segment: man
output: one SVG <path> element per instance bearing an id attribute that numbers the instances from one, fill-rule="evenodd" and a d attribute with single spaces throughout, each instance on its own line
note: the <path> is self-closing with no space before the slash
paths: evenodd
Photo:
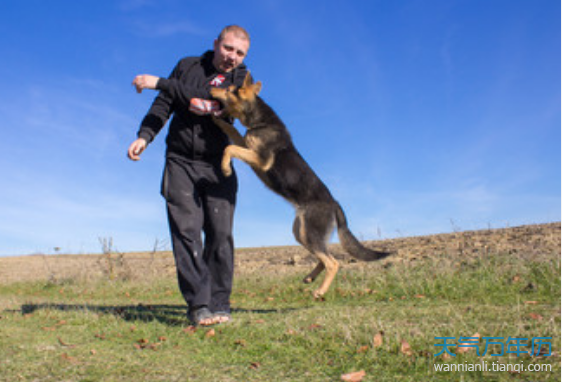
<path id="1" fill-rule="evenodd" d="M 231 85 L 241 86 L 248 71 L 243 63 L 251 42 L 248 33 L 241 27 L 233 25 L 223 29 L 214 43 L 214 50 L 206 52 L 200 57 L 188 57 L 179 61 L 168 79 L 147 75 L 137 76 L 133 82 L 139 93 L 145 88 L 161 90 L 141 124 L 137 138 L 128 148 L 128 158 L 138 162 L 142 153 L 173 114 L 167 138 L 166 162 L 162 183 L 162 194 L 165 199 L 180 290 L 189 307 L 188 316 L 194 325 L 212 325 L 230 320 L 230 299 L 234 265 L 233 256 L 234 248 L 232 234 L 233 217 L 237 190 L 237 180 L 235 176 L 226 178 L 221 172 L 220 163 L 224 148 L 228 145 L 228 137 L 213 123 L 211 114 L 216 113 L 220 107 L 217 101 L 212 100 L 209 91 L 213 86 L 226 88 Z M 176 84 L 172 91 L 169 84 Z M 178 83 L 182 89 L 178 93 Z M 202 238 L 204 232 L 204 244 Z"/>

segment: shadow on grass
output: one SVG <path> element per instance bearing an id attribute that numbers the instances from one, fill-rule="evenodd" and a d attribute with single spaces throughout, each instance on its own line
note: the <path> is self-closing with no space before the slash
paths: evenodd
<path id="1" fill-rule="evenodd" d="M 99 305 L 81 305 L 44 303 L 42 304 L 25 304 L 21 306 L 21 314 L 31 314 L 39 310 L 79 311 L 92 312 L 98 314 L 114 315 L 126 321 L 137 321 L 148 322 L 157 321 L 170 326 L 184 326 L 190 324 L 187 315 L 187 307 L 184 305 L 146 305 L 142 304 L 134 305 L 107 306 Z M 235 308 L 231 310 L 233 314 L 241 313 L 264 314 L 271 314 L 275 313 L 282 314 L 291 311 L 297 310 L 297 308 L 273 309 L 253 309 Z"/>

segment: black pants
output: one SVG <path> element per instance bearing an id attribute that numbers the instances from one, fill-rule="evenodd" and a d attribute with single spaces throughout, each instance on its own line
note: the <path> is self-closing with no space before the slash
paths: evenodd
<path id="1" fill-rule="evenodd" d="M 203 162 L 192 162 L 174 158 L 167 158 L 162 183 L 162 194 L 166 200 L 169 224 L 180 290 L 189 307 L 207 306 L 212 311 L 230 312 L 230 298 L 234 267 L 234 249 L 232 231 L 237 189 L 237 181 L 235 173 L 229 178 L 224 177 L 218 165 L 213 165 Z"/>

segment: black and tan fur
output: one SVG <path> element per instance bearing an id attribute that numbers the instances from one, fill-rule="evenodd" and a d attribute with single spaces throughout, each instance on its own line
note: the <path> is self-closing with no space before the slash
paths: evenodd
<path id="1" fill-rule="evenodd" d="M 286 127 L 276 114 L 258 95 L 261 90 L 261 81 L 253 84 L 248 74 L 242 87 L 237 88 L 233 86 L 227 89 L 212 88 L 211 95 L 222 102 L 229 115 L 240 120 L 247 130 L 244 138 L 231 124 L 215 117 L 215 121 L 231 139 L 232 143 L 225 149 L 222 161 L 222 170 L 227 177 L 232 174 L 231 159 L 238 158 L 250 165 L 259 178 L 272 190 L 294 205 L 296 212 L 293 228 L 295 239 L 317 257 L 319 262 L 312 272 L 304 279 L 304 283 L 312 283 L 325 268 L 326 275 L 319 288 L 313 293 L 317 299 L 327 292 L 339 268 L 338 262 L 327 250 L 330 235 L 336 227 L 342 247 L 355 258 L 365 261 L 371 261 L 384 258 L 391 253 L 368 249 L 361 244 L 349 230 L 344 212 L 339 204 L 332 196 L 328 189 L 294 147 L 291 137 Z"/>

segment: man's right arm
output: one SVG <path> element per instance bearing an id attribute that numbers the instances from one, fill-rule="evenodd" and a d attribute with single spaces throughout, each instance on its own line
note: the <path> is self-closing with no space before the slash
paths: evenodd
<path id="1" fill-rule="evenodd" d="M 141 123 L 137 136 L 145 140 L 148 145 L 151 142 L 164 126 L 170 117 L 174 110 L 174 100 L 168 92 L 160 92 L 154 100 L 148 112 Z M 181 77 L 182 71 L 182 60 L 175 67 L 168 78 L 177 80 Z M 136 91 L 140 92 L 138 86 Z"/>
<path id="2" fill-rule="evenodd" d="M 171 77 L 166 79 L 151 75 L 146 74 L 136 76 L 132 83 L 140 94 L 144 89 L 150 89 L 159 90 L 167 95 L 171 98 L 172 102 L 176 102 L 180 107 L 185 108 L 198 115 L 206 115 L 218 112 L 220 109 L 220 103 L 212 98 L 208 87 L 199 88 L 190 86 L 178 79 Z"/>

